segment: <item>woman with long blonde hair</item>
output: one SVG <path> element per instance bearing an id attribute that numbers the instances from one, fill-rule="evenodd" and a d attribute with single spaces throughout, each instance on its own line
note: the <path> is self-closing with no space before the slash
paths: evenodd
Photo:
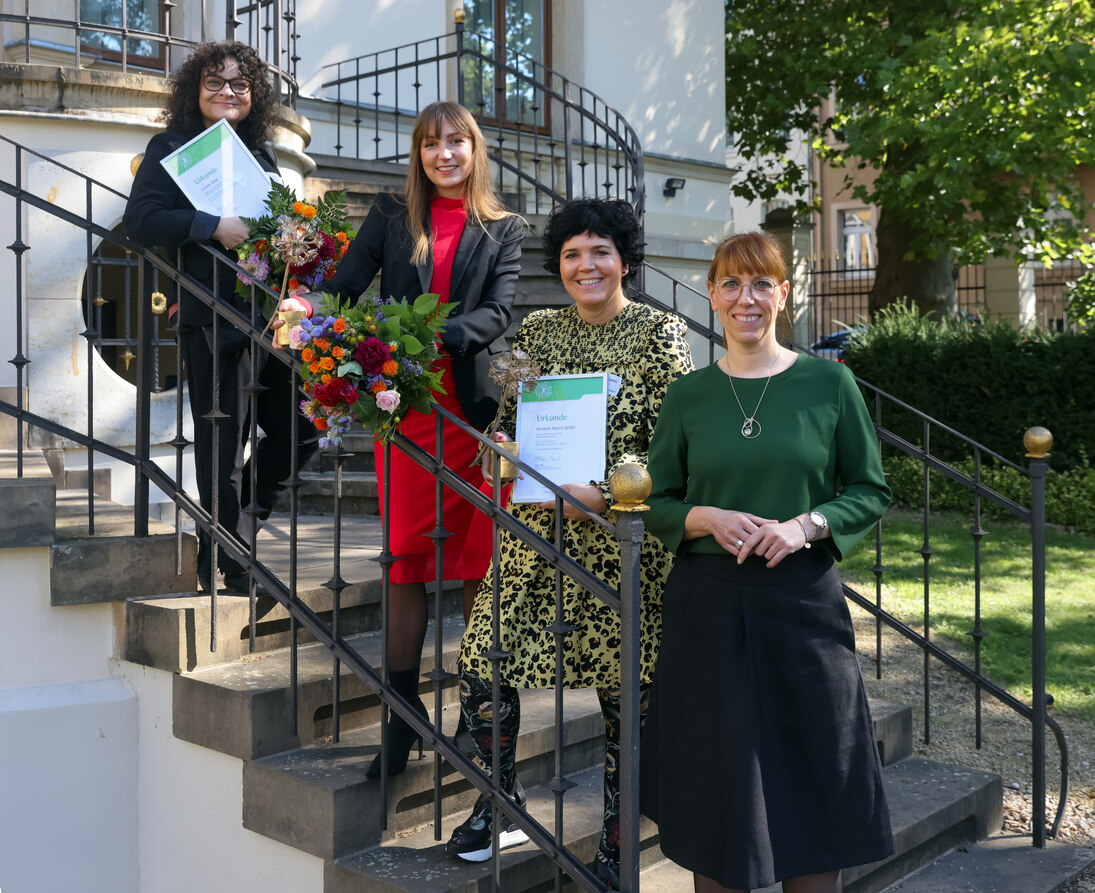
<path id="1" fill-rule="evenodd" d="M 413 130 L 405 195 L 379 194 L 338 270 L 324 288 L 344 300 L 360 297 L 378 273 L 381 298 L 411 299 L 423 293 L 435 293 L 456 305 L 441 336 L 444 395 L 438 397 L 440 405 L 482 431 L 491 422 L 498 407 L 499 389 L 488 377 L 490 355 L 508 349 L 502 336 L 510 323 L 520 263 L 524 221 L 504 208 L 492 190 L 485 140 L 471 113 L 454 102 L 433 102 L 420 112 Z M 390 609 L 387 659 L 392 687 L 426 715 L 426 709 L 419 697 L 420 661 L 427 620 L 426 582 L 436 578 L 434 543 L 428 536 L 434 526 L 434 478 L 398 449 L 392 449 L 390 480 L 377 468 L 381 492 L 390 487 L 390 549 L 399 558 L 390 571 Z M 444 525 L 451 535 L 444 542 L 443 579 L 464 581 L 465 617 L 490 558 L 489 525 L 473 525 L 474 508 L 451 491 L 445 490 Z M 475 461 L 478 443 L 447 421 L 444 432 L 444 462 L 476 487 L 483 482 Z M 402 773 L 417 736 L 399 716 L 390 715 L 388 775 Z M 432 455 L 434 451 L 435 419 L 411 409 L 402 422 L 400 431 Z M 379 755 L 367 773 L 374 778 L 381 774 Z M 280 309 L 294 309 L 289 298 Z"/>

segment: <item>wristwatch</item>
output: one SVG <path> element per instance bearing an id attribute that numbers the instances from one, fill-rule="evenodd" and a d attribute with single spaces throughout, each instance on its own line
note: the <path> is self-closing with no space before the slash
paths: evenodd
<path id="1" fill-rule="evenodd" d="M 815 529 L 814 536 L 809 540 L 812 542 L 818 539 L 821 534 L 828 526 L 828 521 L 824 515 L 817 511 L 811 511 L 808 515 L 810 522 L 814 525 Z"/>

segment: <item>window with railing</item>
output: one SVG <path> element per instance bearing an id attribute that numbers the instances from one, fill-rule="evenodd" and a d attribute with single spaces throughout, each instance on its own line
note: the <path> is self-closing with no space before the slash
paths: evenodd
<path id="1" fill-rule="evenodd" d="M 550 16 L 545 0 L 467 0 L 464 4 L 468 34 L 468 48 L 474 53 L 465 57 L 463 71 L 466 106 L 481 118 L 490 121 L 538 127 L 546 126 L 544 104 L 537 102 L 530 80 L 537 80 L 543 66 L 550 66 Z"/>
<path id="2" fill-rule="evenodd" d="M 161 42 L 137 36 L 129 36 L 129 32 L 163 33 L 165 24 L 165 11 L 160 0 L 80 0 L 80 40 L 82 48 L 110 60 L 121 60 L 123 51 L 132 63 L 147 60 L 150 66 L 162 65 L 164 47 Z M 95 30 L 95 24 L 104 26 L 103 30 Z"/>

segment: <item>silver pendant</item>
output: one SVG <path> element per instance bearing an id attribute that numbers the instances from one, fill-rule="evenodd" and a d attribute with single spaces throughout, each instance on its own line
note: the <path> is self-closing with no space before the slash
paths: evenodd
<path id="1" fill-rule="evenodd" d="M 747 439 L 754 439 L 761 434 L 761 425 L 753 418 L 746 418 L 742 426 L 741 431 L 742 436 Z"/>

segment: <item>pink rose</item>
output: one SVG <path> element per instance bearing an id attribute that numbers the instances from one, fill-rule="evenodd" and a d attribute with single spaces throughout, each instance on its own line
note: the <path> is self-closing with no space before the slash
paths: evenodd
<path id="1" fill-rule="evenodd" d="M 385 412 L 392 412 L 400 406 L 400 394 L 394 390 L 386 390 L 379 392 L 376 396 L 376 402 L 379 409 Z"/>
<path id="2" fill-rule="evenodd" d="M 303 330 L 301 326 L 298 325 L 289 330 L 289 344 L 292 350 L 299 350 L 305 342 L 302 342 L 300 336 Z"/>

